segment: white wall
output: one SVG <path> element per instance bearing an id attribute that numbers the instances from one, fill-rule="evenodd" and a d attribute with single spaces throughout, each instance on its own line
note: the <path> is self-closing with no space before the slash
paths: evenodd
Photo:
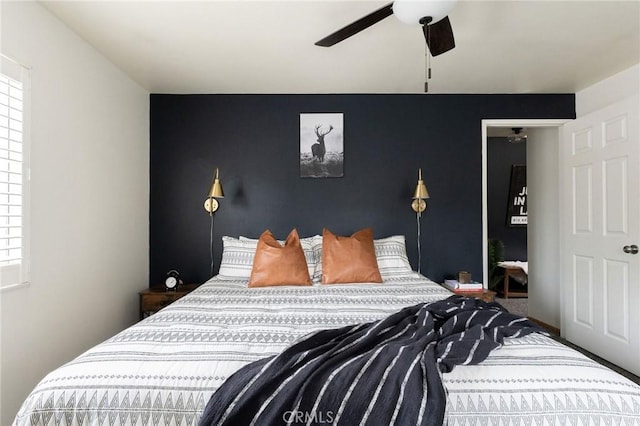
<path id="1" fill-rule="evenodd" d="M 1 356 L 0 369 L 2 394 L 0 424 L 9 425 L 22 401 L 39 380 L 49 371 L 136 321 L 138 305 L 137 292 L 148 286 L 149 114 L 148 93 L 115 67 L 36 2 L 11 2 L 1 1 L 2 52 L 31 66 L 32 95 L 31 160 L 32 167 L 31 286 L 1 293 Z"/>
<path id="2" fill-rule="evenodd" d="M 559 176 L 559 129 L 551 127 L 528 128 L 527 155 L 528 236 L 527 243 L 529 279 L 528 294 L 528 316 L 560 329 L 560 300 L 559 257 L 559 190 L 558 186 Z"/>
<path id="3" fill-rule="evenodd" d="M 603 108 L 640 92 L 640 64 L 637 64 L 629 68 L 576 93 L 576 116 L 580 117 L 592 112 Z"/>

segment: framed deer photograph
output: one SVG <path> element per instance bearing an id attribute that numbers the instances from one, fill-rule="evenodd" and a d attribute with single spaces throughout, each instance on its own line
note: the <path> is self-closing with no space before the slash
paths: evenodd
<path id="1" fill-rule="evenodd" d="M 319 178 L 344 177 L 344 132 L 343 113 L 300 113 L 300 177 L 305 178 Z"/>

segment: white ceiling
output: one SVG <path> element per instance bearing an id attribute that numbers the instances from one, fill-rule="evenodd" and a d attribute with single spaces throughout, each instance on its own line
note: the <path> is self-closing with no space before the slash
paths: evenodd
<path id="1" fill-rule="evenodd" d="M 145 1 L 40 1 L 52 12 L 142 86 L 154 93 L 422 93 L 425 74 L 424 39 L 420 27 L 403 24 L 392 16 L 345 41 L 329 48 L 314 46 L 315 41 L 384 5 L 388 1 Z M 432 59 L 433 76 L 430 84 L 430 93 L 573 93 L 640 62 L 640 1 L 467 1 L 459 2 L 449 15 L 455 36 L 456 49 Z"/>

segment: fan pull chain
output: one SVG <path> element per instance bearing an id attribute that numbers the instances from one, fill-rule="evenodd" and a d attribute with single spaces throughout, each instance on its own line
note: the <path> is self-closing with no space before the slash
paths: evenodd
<path id="1" fill-rule="evenodd" d="M 426 49 L 425 47 L 426 53 L 425 51 L 425 56 L 426 66 L 425 75 L 424 92 L 428 94 L 428 82 L 431 78 L 431 77 L 430 54 L 427 47 Z"/>
<path id="2" fill-rule="evenodd" d="M 425 44 L 425 58 L 426 66 L 425 75 L 424 92 L 428 94 L 428 82 L 431 78 L 430 54 L 429 47 L 428 47 L 430 43 L 430 27 L 431 26 L 427 25 L 427 38 L 429 42 L 429 43 Z"/>

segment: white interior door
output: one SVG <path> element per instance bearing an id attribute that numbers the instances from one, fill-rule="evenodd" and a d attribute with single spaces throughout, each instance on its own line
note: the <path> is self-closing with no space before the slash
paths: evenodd
<path id="1" fill-rule="evenodd" d="M 637 95 L 628 99 L 565 124 L 561 153 L 561 186 L 560 190 L 562 218 L 561 256 L 563 297 L 562 304 L 562 334 L 566 339 L 640 376 L 640 255 L 634 247 L 640 246 L 640 177 L 638 171 L 640 165 L 638 124 L 640 120 Z"/>

